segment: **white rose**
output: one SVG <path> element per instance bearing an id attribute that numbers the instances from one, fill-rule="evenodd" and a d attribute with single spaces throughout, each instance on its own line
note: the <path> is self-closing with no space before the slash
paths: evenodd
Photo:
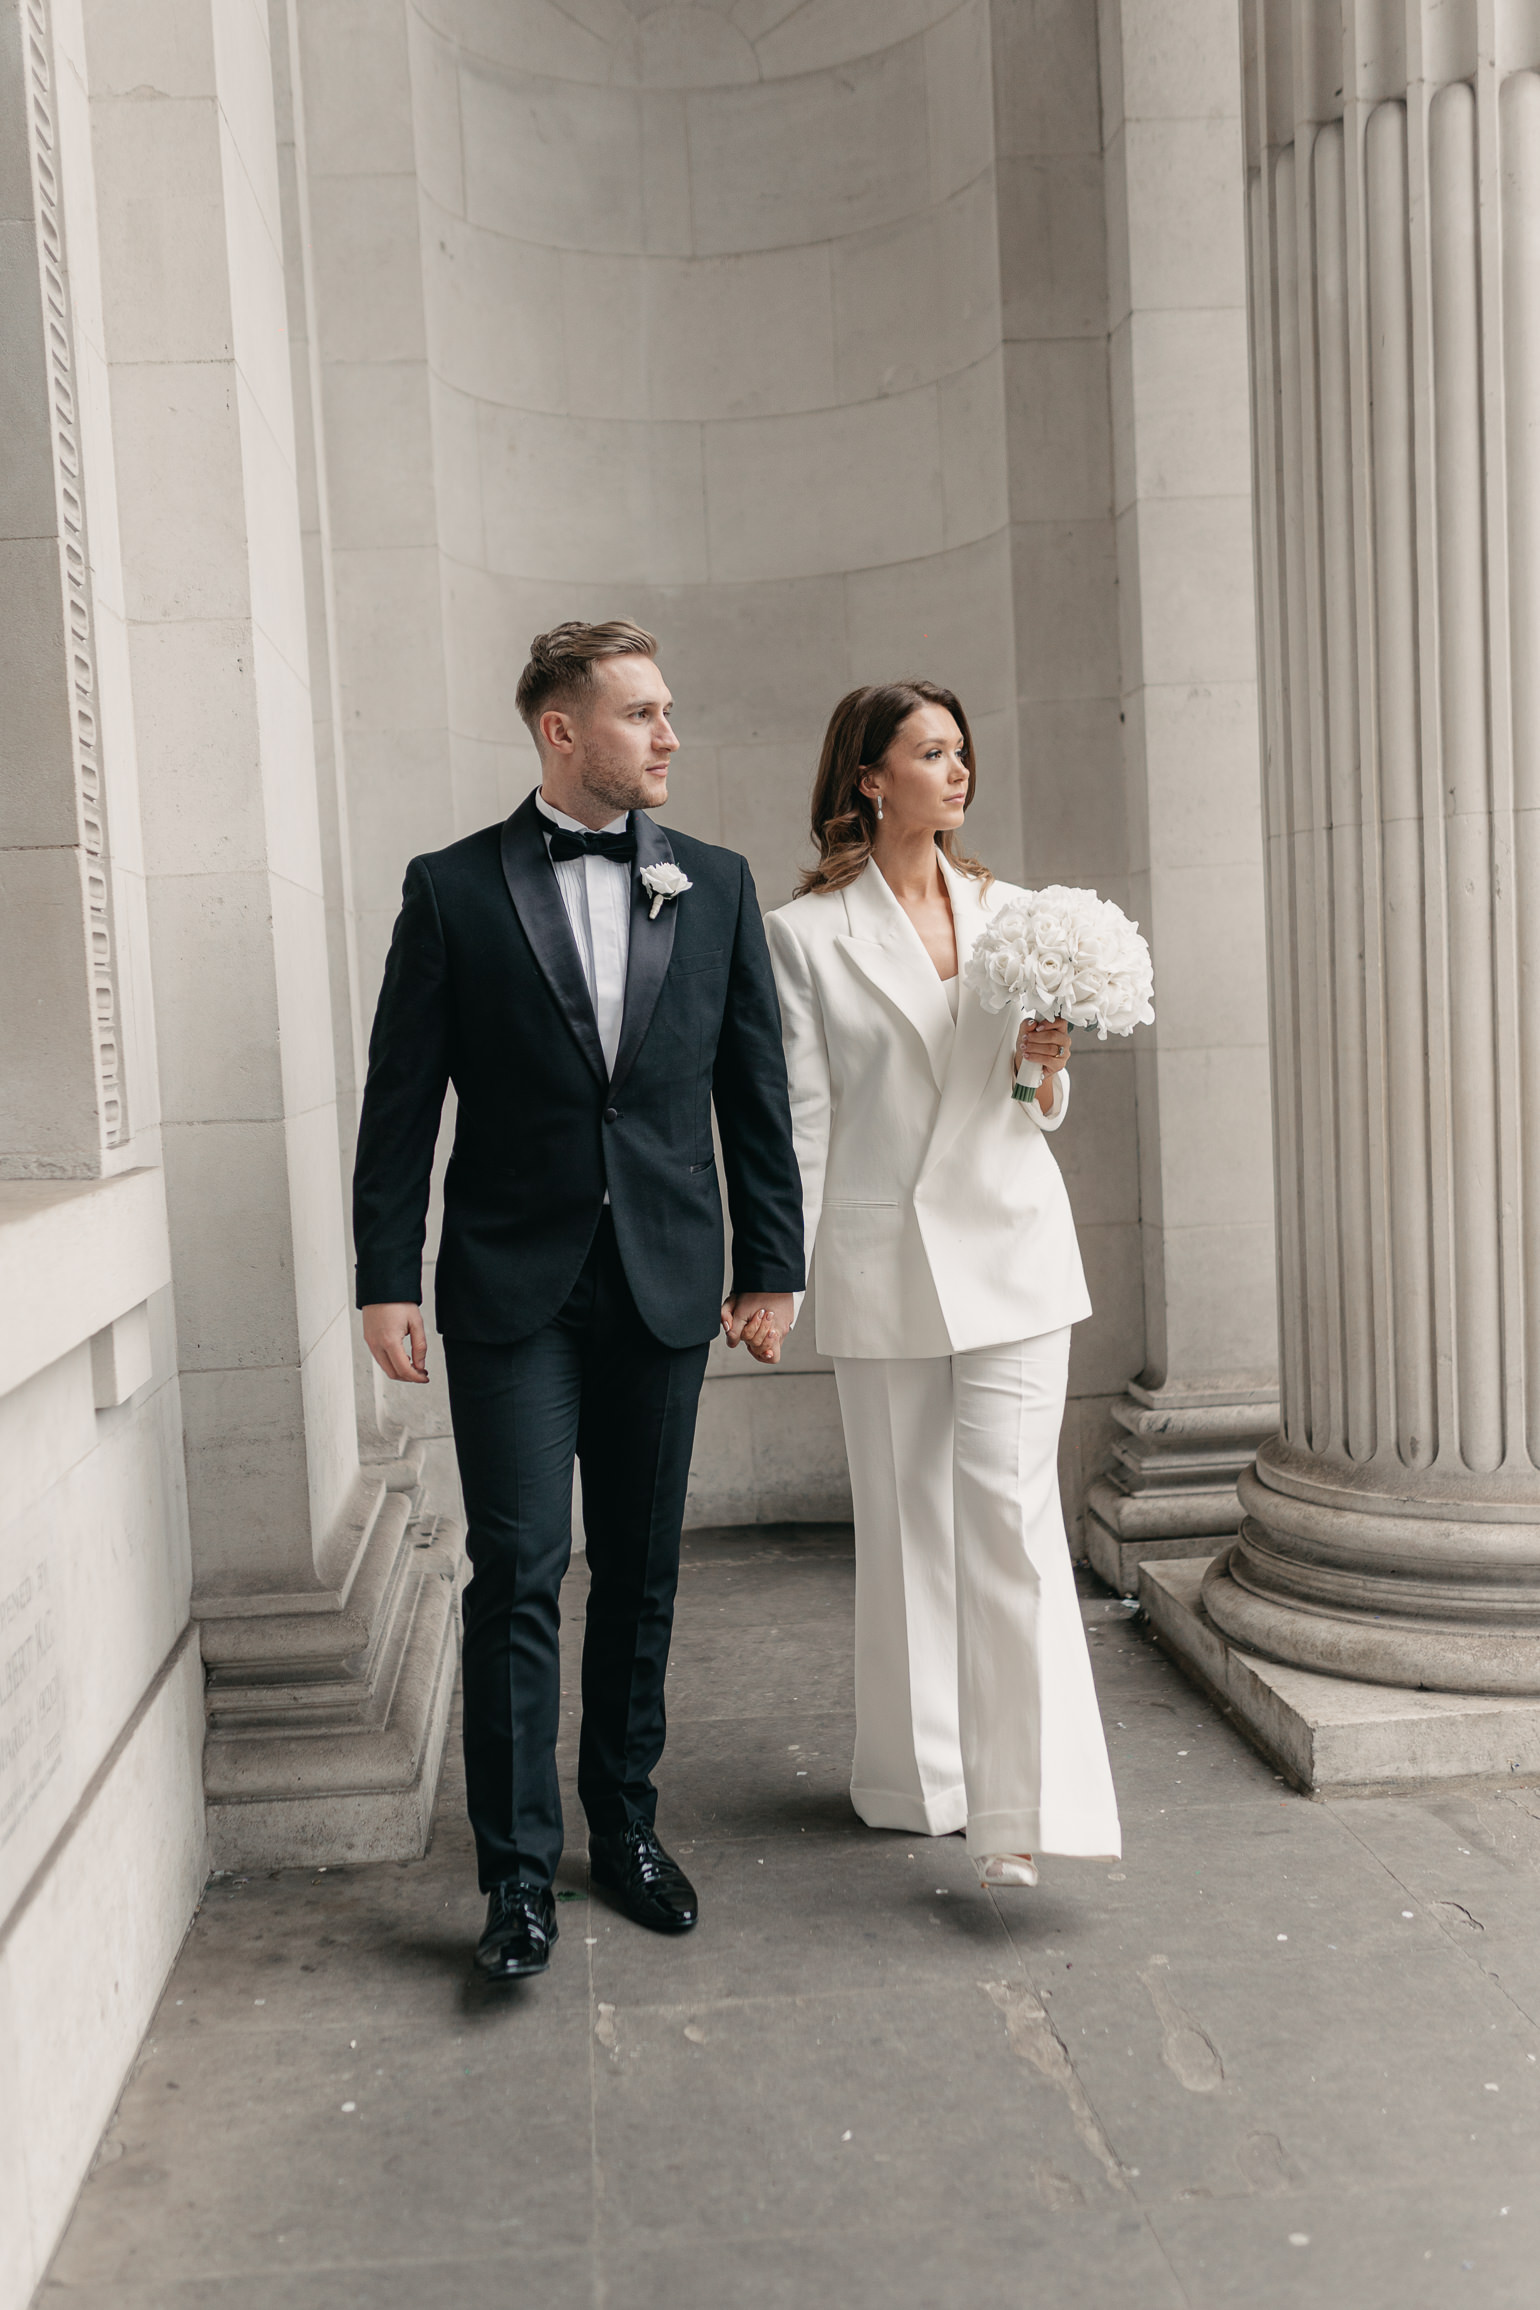
<path id="1" fill-rule="evenodd" d="M 1072 976 L 1070 960 L 1063 947 L 1039 949 L 1032 960 L 1032 990 L 1038 1015 L 1044 1017 L 1052 1016 L 1070 985 Z"/>

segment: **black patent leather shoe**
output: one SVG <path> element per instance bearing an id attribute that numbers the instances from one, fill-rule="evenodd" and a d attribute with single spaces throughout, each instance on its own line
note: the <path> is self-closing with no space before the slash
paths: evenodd
<path id="1" fill-rule="evenodd" d="M 698 1920 L 699 1908 L 696 1892 L 676 1862 L 665 1852 L 651 1827 L 637 1820 L 616 1837 L 589 1836 L 590 1877 L 594 1885 L 608 1892 L 634 1921 L 661 1933 L 678 1934 L 692 1929 Z"/>
<path id="2" fill-rule="evenodd" d="M 495 1886 L 489 1898 L 486 1924 L 473 1959 L 479 1976 L 490 1982 L 507 1982 L 543 1973 L 548 1967 L 551 1947 L 558 1937 L 554 1898 L 551 1889 L 514 1879 Z"/>

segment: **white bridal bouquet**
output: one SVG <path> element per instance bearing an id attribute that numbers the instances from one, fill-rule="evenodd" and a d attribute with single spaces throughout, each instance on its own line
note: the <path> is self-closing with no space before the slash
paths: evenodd
<path id="1" fill-rule="evenodd" d="M 1062 1018 L 1074 1026 L 1095 1027 L 1099 1038 L 1130 1033 L 1137 1024 L 1153 1022 L 1153 977 L 1148 945 L 1119 907 L 1090 890 L 1051 885 L 1003 905 L 976 942 L 964 970 L 964 983 L 976 993 L 985 1011 L 998 1013 L 1014 1002 L 1022 1018 L 1043 1021 Z M 1026 1061 L 1013 1087 L 1013 1098 L 1031 1103 L 1046 1072 L 1039 1063 Z"/>

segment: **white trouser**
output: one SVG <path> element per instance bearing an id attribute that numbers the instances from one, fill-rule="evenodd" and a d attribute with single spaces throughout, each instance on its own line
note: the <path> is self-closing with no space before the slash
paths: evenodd
<path id="1" fill-rule="evenodd" d="M 1056 1468 L 1071 1334 L 1067 1328 L 1026 1340 L 939 1358 L 834 1360 L 853 1489 L 856 1547 L 856 1738 L 851 1797 L 868 1824 L 938 1836 L 966 1828 L 968 1852 L 1117 1856 L 1121 1850 L 1116 1802 L 1063 1523 Z"/>

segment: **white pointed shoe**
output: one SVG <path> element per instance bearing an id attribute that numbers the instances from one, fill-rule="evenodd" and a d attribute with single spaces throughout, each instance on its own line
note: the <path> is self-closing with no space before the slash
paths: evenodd
<path id="1" fill-rule="evenodd" d="M 976 1863 L 981 1884 L 985 1886 L 1037 1886 L 1038 1872 L 1031 1855 L 997 1854 L 978 1857 Z"/>

